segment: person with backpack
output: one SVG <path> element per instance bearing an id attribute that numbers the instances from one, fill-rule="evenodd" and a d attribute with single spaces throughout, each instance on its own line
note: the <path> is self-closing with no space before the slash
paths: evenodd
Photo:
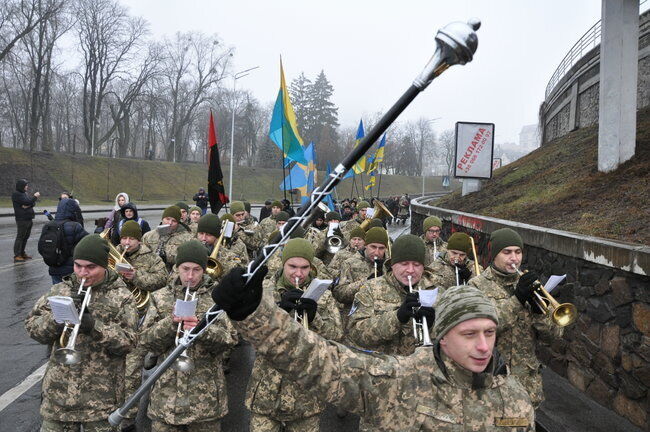
<path id="1" fill-rule="evenodd" d="M 40 195 L 39 192 L 34 193 L 32 197 L 28 196 L 29 184 L 26 179 L 19 179 L 16 183 L 15 191 L 12 192 L 12 200 L 17 228 L 16 238 L 14 244 L 14 263 L 23 262 L 33 257 L 26 254 L 25 249 L 28 240 L 30 236 L 34 217 L 35 219 L 34 207 L 36 202 Z"/>
<path id="2" fill-rule="evenodd" d="M 45 224 L 42 231 L 38 244 L 38 250 L 49 269 L 49 275 L 51 276 L 53 284 L 61 283 L 64 277 L 73 273 L 73 256 L 72 252 L 79 241 L 88 234 L 76 219 L 80 211 L 79 207 L 74 199 L 64 198 L 59 202 L 54 220 Z"/>

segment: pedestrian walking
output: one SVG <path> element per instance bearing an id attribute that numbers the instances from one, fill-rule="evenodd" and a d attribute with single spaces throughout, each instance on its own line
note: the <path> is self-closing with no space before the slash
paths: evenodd
<path id="1" fill-rule="evenodd" d="M 16 238 L 14 244 L 14 263 L 22 262 L 33 258 L 25 253 L 25 248 L 30 235 L 35 215 L 34 210 L 35 203 L 40 196 L 40 192 L 35 192 L 32 197 L 29 194 L 29 182 L 25 179 L 19 179 L 16 183 L 16 189 L 12 194 L 12 200 L 17 228 Z"/>

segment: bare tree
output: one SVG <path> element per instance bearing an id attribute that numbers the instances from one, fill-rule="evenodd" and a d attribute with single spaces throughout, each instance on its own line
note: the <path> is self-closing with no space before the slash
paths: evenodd
<path id="1" fill-rule="evenodd" d="M 455 159 L 455 132 L 453 129 L 449 129 L 442 132 L 438 141 L 440 149 L 439 156 L 440 161 L 447 166 L 447 175 L 451 176 L 453 172 L 453 168 Z"/>

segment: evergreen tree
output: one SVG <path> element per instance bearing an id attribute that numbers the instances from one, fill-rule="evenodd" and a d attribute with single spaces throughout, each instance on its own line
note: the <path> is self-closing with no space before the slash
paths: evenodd
<path id="1" fill-rule="evenodd" d="M 300 132 L 308 130 L 312 125 L 308 122 L 310 107 L 310 95 L 312 91 L 313 83 L 304 74 L 302 71 L 298 78 L 296 78 L 292 81 L 289 89 L 291 100 L 296 116 Z"/>
<path id="2" fill-rule="evenodd" d="M 335 134 L 330 137 L 334 142 L 338 141 L 335 131 L 339 125 L 338 120 L 338 109 L 331 99 L 334 91 L 333 87 L 327 79 L 323 70 L 322 70 L 311 87 L 309 94 L 309 109 L 304 129 L 307 140 L 316 141 L 321 137 L 322 129 L 327 127 Z"/>

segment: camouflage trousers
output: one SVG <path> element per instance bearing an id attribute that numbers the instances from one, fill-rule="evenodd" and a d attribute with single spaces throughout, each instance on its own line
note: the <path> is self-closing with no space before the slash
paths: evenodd
<path id="1" fill-rule="evenodd" d="M 217 420 L 201 422 L 197 422 L 185 425 L 171 425 L 157 420 L 153 420 L 151 430 L 153 432 L 220 432 L 221 428 L 220 425 L 221 421 Z"/>
<path id="2" fill-rule="evenodd" d="M 144 363 L 144 359 L 147 352 L 138 345 L 134 349 L 126 355 L 125 366 L 125 396 L 127 399 L 134 394 L 141 384 L 142 380 L 142 371 Z M 132 419 L 136 417 L 138 408 L 137 405 L 130 410 L 125 417 Z"/>
<path id="3" fill-rule="evenodd" d="M 250 432 L 319 432 L 319 426 L 320 414 L 298 420 L 281 422 L 273 419 L 267 416 L 254 413 L 251 413 L 250 428 Z"/>
<path id="4" fill-rule="evenodd" d="M 80 432 L 83 425 L 83 432 L 115 432 L 119 430 L 117 427 L 114 427 L 109 424 L 108 420 L 104 420 L 91 422 L 65 422 L 53 420 L 43 419 L 40 432 Z"/>

